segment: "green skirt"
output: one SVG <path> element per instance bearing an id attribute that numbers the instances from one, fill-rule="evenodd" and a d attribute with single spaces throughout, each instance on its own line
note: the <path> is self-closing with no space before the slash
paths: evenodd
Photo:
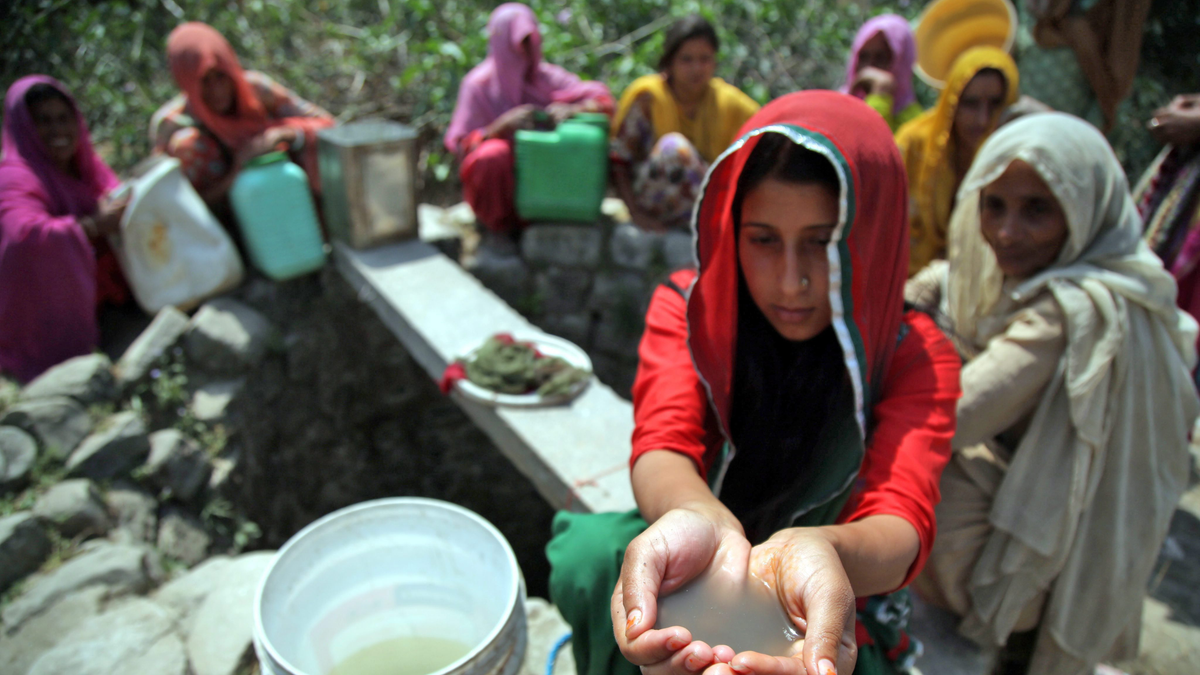
<path id="1" fill-rule="evenodd" d="M 551 599 L 573 630 L 572 648 L 579 675 L 639 675 L 639 668 L 622 657 L 615 640 L 610 612 L 612 592 L 618 580 L 625 550 L 630 542 L 648 526 L 635 509 L 625 513 L 579 514 L 564 511 L 556 514 L 553 523 L 553 536 L 546 549 L 551 568 L 549 584 Z M 906 589 L 860 601 L 858 612 L 859 652 L 854 675 L 896 675 L 907 672 L 920 650 L 919 644 L 905 633 L 910 607 Z"/>

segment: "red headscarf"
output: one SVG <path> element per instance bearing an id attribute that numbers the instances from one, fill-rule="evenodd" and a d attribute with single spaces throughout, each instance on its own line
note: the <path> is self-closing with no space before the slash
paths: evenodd
<path id="1" fill-rule="evenodd" d="M 830 267 L 829 291 L 834 325 L 854 390 L 856 418 L 863 435 L 873 400 L 877 398 L 896 346 L 903 312 L 903 293 L 908 261 L 907 194 L 904 167 L 889 128 L 882 118 L 858 99 L 830 91 L 809 91 L 786 95 L 766 105 L 748 121 L 739 134 L 740 138 L 714 164 L 707 176 L 695 223 L 699 272 L 687 305 L 690 345 L 695 366 L 708 385 L 718 414 L 727 422 L 730 409 L 737 320 L 737 246 L 732 206 L 740 175 L 761 133 L 779 133 L 830 159 L 842 182 L 839 222 L 828 247 Z"/>

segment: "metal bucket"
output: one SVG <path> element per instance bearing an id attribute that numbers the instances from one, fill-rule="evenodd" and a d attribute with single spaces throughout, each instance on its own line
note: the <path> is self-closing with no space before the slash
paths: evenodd
<path id="1" fill-rule="evenodd" d="M 370 646 L 397 638 L 454 639 L 472 646 L 464 656 L 429 675 L 515 675 L 523 662 L 526 643 L 525 590 L 517 562 L 509 544 L 493 526 L 477 514 L 450 503 L 424 498 L 393 498 L 360 503 L 325 516 L 293 536 L 279 552 L 260 583 L 254 609 L 254 644 L 263 675 L 327 675 L 345 660 Z"/>

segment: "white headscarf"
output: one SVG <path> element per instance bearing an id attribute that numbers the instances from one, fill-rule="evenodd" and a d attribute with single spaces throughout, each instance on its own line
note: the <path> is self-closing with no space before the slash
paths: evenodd
<path id="1" fill-rule="evenodd" d="M 1200 407 L 1189 373 L 1195 362 L 1196 322 L 1175 307 L 1176 283 L 1141 239 L 1141 221 L 1129 194 L 1125 174 L 1103 136 L 1091 125 L 1061 112 L 1030 115 L 1003 127 L 984 144 L 962 185 L 950 233 L 950 268 L 943 308 L 965 348 L 980 350 L 1005 329 L 1009 317 L 1048 290 L 1063 310 L 1067 346 L 1056 374 L 1047 387 L 993 502 L 990 519 L 995 529 L 973 571 L 970 586 L 973 608 L 962 624 L 962 631 L 983 644 L 1003 644 L 1026 603 L 1048 588 L 1052 591 L 1041 622 L 1031 675 L 1089 673 L 1140 615 L 1145 587 L 1175 507 L 1187 481 L 1187 437 Z M 980 230 L 979 195 L 1016 160 L 1027 162 L 1046 183 L 1065 213 L 1070 234 L 1054 264 L 1025 280 L 1006 280 Z"/>

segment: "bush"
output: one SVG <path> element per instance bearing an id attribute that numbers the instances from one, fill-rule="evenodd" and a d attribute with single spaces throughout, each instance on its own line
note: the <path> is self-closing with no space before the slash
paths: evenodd
<path id="1" fill-rule="evenodd" d="M 175 0 L 12 0 L 0 13 L 0 34 L 6 47 L 0 58 L 0 83 L 6 87 L 20 75 L 39 71 L 59 78 L 78 95 L 99 150 L 119 172 L 149 153 L 148 125 L 151 114 L 176 92 L 165 62 L 164 39 L 183 20 L 205 20 L 233 43 L 245 67 L 265 71 L 345 121 L 380 116 L 410 123 L 421 131 L 423 173 L 429 192 L 452 194 L 456 184 L 450 157 L 440 143 L 463 75 L 486 55 L 485 21 L 496 3 L 473 0 L 194 0 L 186 3 Z M 795 89 L 835 87 L 842 79 L 846 51 L 856 29 L 868 15 L 890 10 L 915 19 L 922 2 L 866 0 L 715 0 L 711 1 L 611 0 L 600 4 L 581 0 L 530 1 L 541 22 L 546 58 L 588 78 L 605 81 L 617 96 L 634 78 L 651 72 L 661 48 L 662 28 L 674 18 L 696 10 L 711 18 L 723 42 L 719 74 L 762 102 Z M 1154 150 L 1130 151 L 1146 139 L 1140 122 L 1173 93 L 1196 87 L 1200 51 L 1193 41 L 1200 19 L 1186 9 L 1191 0 L 1156 0 L 1148 30 L 1142 72 L 1113 141 L 1129 169 L 1141 170 Z M 918 83 L 918 97 L 928 106 L 936 94 Z"/>

